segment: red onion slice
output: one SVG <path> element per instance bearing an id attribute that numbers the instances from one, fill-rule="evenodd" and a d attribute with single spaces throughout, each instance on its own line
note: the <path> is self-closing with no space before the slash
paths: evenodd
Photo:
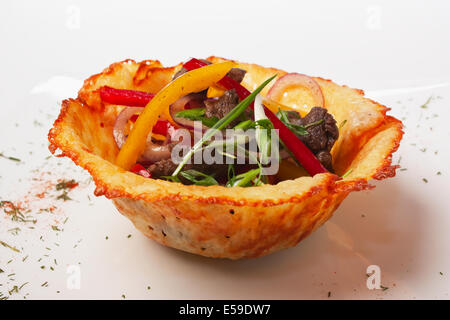
<path id="1" fill-rule="evenodd" d="M 324 107 L 324 99 L 322 91 L 319 85 L 313 78 L 303 74 L 293 73 L 288 73 L 277 80 L 268 92 L 267 97 L 273 100 L 278 101 L 282 98 L 282 96 L 289 88 L 294 87 L 303 87 L 309 89 L 314 99 L 315 106 Z"/>
<path id="2" fill-rule="evenodd" d="M 169 111 L 172 118 L 177 124 L 185 128 L 192 130 L 194 130 L 194 121 L 185 118 L 177 117 L 176 116 L 177 113 L 185 109 L 186 105 L 191 102 L 197 101 L 203 99 L 203 95 L 202 94 L 194 93 L 195 94 L 190 94 L 183 97 L 179 99 L 174 103 L 171 105 Z M 203 125 L 202 127 L 203 131 L 205 131 L 209 129 L 209 128 Z M 199 103 L 192 103 L 195 105 L 199 105 Z"/>
<path id="3" fill-rule="evenodd" d="M 132 116 L 143 111 L 144 107 L 125 107 L 119 114 L 116 119 L 113 131 L 113 135 L 115 139 L 117 145 L 119 149 L 122 147 L 125 142 L 126 138 L 124 131 L 125 127 L 129 120 Z"/>
<path id="4" fill-rule="evenodd" d="M 127 137 L 125 134 L 124 130 L 127 123 L 132 116 L 143 111 L 144 107 L 126 107 L 121 111 L 116 119 L 113 131 L 113 135 L 117 145 L 119 149 L 123 146 Z M 158 145 L 153 143 L 151 137 L 150 133 L 147 138 L 146 147 L 143 153 L 138 160 L 141 162 L 151 162 L 153 163 L 161 160 L 170 158 L 171 154 L 171 146 L 166 144 L 164 145 Z M 174 132 L 170 130 L 169 135 L 173 136 Z"/>

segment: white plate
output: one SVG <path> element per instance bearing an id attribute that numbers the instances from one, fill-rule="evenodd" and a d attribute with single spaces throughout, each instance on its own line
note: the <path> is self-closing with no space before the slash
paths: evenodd
<path id="1" fill-rule="evenodd" d="M 450 66 L 448 2 L 402 1 L 394 2 L 328 1 L 299 3 L 259 1 L 257 5 L 240 1 L 214 4 L 205 1 L 195 5 L 186 2 L 145 4 L 128 1 L 125 9 L 120 2 L 81 2 L 77 5 L 8 1 L 0 13 L 0 35 L 5 45 L 0 52 L 1 138 L 0 153 L 23 159 L 20 163 L 0 158 L 0 200 L 21 200 L 29 191 L 37 224 L 14 222 L 0 211 L 0 240 L 18 248 L 19 253 L 0 245 L 0 292 L 12 299 L 105 298 L 126 299 L 228 299 L 232 298 L 263 299 L 354 299 L 429 298 L 448 299 L 450 283 L 449 188 L 449 140 Z M 58 112 L 61 99 L 75 96 L 83 79 L 107 66 L 111 62 L 127 58 L 143 59 L 158 58 L 169 65 L 193 56 L 204 57 L 210 53 L 332 79 L 336 82 L 367 90 L 368 96 L 392 108 L 391 114 L 404 120 L 406 133 L 395 159 L 407 171 L 398 171 L 397 177 L 380 182 L 374 190 L 350 195 L 326 224 L 296 247 L 260 259 L 236 261 L 206 259 L 163 247 L 142 236 L 105 198 L 94 198 L 89 176 L 66 159 L 48 159 L 46 134 Z M 38 213 L 36 208 L 48 207 L 47 198 L 36 202 L 36 195 L 46 181 L 54 182 L 61 177 L 77 179 L 82 185 L 68 193 L 73 201 L 52 200 L 59 208 L 53 212 Z M 369 265 L 380 266 L 382 284 L 387 290 L 368 290 L 366 272 Z M 75 284 L 73 275 L 80 270 L 80 289 L 69 289 Z M 48 195 L 60 195 L 53 190 Z M 425 108 L 421 106 L 431 97 Z"/>

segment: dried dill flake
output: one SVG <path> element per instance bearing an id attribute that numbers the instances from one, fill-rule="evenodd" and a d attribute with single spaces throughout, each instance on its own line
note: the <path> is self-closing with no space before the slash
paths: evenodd
<path id="1" fill-rule="evenodd" d="M 69 180 L 61 180 L 55 187 L 57 191 L 59 191 L 63 190 L 63 193 L 59 195 L 56 199 L 65 201 L 72 200 L 68 195 L 67 190 L 70 190 L 78 186 L 78 182 L 77 182 L 73 179 Z"/>
<path id="2" fill-rule="evenodd" d="M 10 296 L 14 293 L 19 293 L 19 290 L 17 285 L 14 285 L 12 289 L 8 291 L 8 293 Z"/>
<path id="3" fill-rule="evenodd" d="M 72 200 L 68 195 L 67 191 L 64 191 L 63 193 L 59 195 L 56 199 L 58 200 L 69 201 L 67 200 Z"/>
<path id="4" fill-rule="evenodd" d="M 425 109 L 429 108 L 428 107 L 429 102 L 430 103 L 433 98 L 433 96 L 430 96 L 426 102 L 420 106 L 420 108 Z"/>
<path id="5" fill-rule="evenodd" d="M 4 155 L 3 153 L 0 153 L 0 157 L 13 161 L 17 162 L 21 162 L 22 161 L 18 158 Z"/>
<path id="6" fill-rule="evenodd" d="M 72 189 L 79 185 L 78 184 L 74 179 L 73 179 L 69 180 L 63 180 L 56 184 L 56 190 L 63 190 Z"/>
<path id="7" fill-rule="evenodd" d="M 20 211 L 19 208 L 14 205 L 12 201 L 11 201 L 4 200 L 0 201 L 0 208 L 4 208 L 3 209 L 6 214 L 14 214 L 19 212 Z"/>
<path id="8" fill-rule="evenodd" d="M 18 235 L 21 230 L 21 229 L 17 227 L 15 228 L 10 229 L 7 231 L 14 235 Z"/>
<path id="9" fill-rule="evenodd" d="M 19 207 L 15 205 L 12 201 L 0 201 L 0 208 L 2 208 L 5 213 L 11 216 L 12 221 L 28 223 L 27 222 L 37 223 L 35 219 L 28 219 L 24 214 Z"/>
<path id="10" fill-rule="evenodd" d="M 0 245 L 1 245 L 5 247 L 10 249 L 15 252 L 20 252 L 20 250 L 13 246 L 12 246 L 5 242 L 0 240 Z"/>

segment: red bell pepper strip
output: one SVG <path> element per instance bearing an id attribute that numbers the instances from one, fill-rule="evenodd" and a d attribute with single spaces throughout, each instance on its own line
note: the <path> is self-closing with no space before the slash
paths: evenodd
<path id="1" fill-rule="evenodd" d="M 103 86 L 100 90 L 100 96 L 102 101 L 113 104 L 117 105 L 132 106 L 138 106 L 145 107 L 147 104 L 155 95 L 151 93 L 136 90 L 116 89 L 107 86 Z"/>
<path id="2" fill-rule="evenodd" d="M 279 135 L 281 139 L 286 146 L 292 153 L 297 161 L 301 164 L 310 175 L 314 176 L 315 174 L 328 172 L 311 151 L 293 132 L 286 127 L 276 115 L 265 106 L 264 107 L 265 114 L 274 126 L 274 128 L 279 130 Z M 226 76 L 218 82 L 218 83 L 228 90 L 235 89 L 240 99 L 245 99 L 250 93 L 247 89 L 240 84 L 229 77 Z M 205 63 L 197 59 L 193 58 L 183 65 L 188 71 L 208 65 Z M 250 106 L 251 108 L 255 107 L 253 101 Z"/>
<path id="3" fill-rule="evenodd" d="M 281 139 L 286 146 L 305 169 L 313 177 L 315 174 L 328 172 L 323 166 L 321 162 L 320 162 L 306 145 L 287 127 L 282 122 L 275 114 L 265 107 L 264 106 L 264 110 L 267 117 L 272 123 L 275 129 L 279 129 L 279 135 Z"/>
<path id="4" fill-rule="evenodd" d="M 165 136 L 166 136 L 171 128 L 175 129 L 175 128 L 169 121 L 165 120 L 158 120 L 157 122 L 152 129 L 152 133 L 159 134 Z"/>
<path id="5" fill-rule="evenodd" d="M 183 64 L 183 67 L 189 71 L 202 67 L 207 65 L 208 64 L 204 62 L 195 58 L 191 58 L 191 59 Z"/>
<path id="6" fill-rule="evenodd" d="M 169 121 L 165 120 L 158 120 L 154 127 L 152 129 L 152 133 L 159 134 L 165 136 L 168 134 L 170 129 L 176 130 L 174 129 L 176 129 Z M 137 114 L 130 117 L 130 121 L 134 122 L 133 123 L 137 121 L 138 116 Z"/>
<path id="7" fill-rule="evenodd" d="M 146 178 L 151 178 L 151 173 L 144 167 L 141 164 L 137 163 L 129 170 L 132 172 L 142 176 Z"/>

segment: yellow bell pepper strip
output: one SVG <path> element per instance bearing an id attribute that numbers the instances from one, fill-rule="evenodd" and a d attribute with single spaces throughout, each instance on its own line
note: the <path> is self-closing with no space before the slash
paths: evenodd
<path id="1" fill-rule="evenodd" d="M 186 73 L 171 82 L 157 93 L 148 103 L 138 118 L 126 141 L 120 150 L 115 164 L 128 171 L 136 162 L 138 158 L 145 149 L 147 137 L 158 120 L 158 116 L 169 109 L 170 105 L 180 98 L 190 93 L 202 91 L 217 82 L 225 76 L 230 69 L 236 66 L 236 63 L 230 61 L 210 65 Z"/>
<path id="2" fill-rule="evenodd" d="M 207 92 L 207 97 L 210 98 L 218 97 L 222 96 L 225 92 L 227 90 L 222 89 L 215 85 L 214 85 L 210 87 L 209 88 Z"/>

